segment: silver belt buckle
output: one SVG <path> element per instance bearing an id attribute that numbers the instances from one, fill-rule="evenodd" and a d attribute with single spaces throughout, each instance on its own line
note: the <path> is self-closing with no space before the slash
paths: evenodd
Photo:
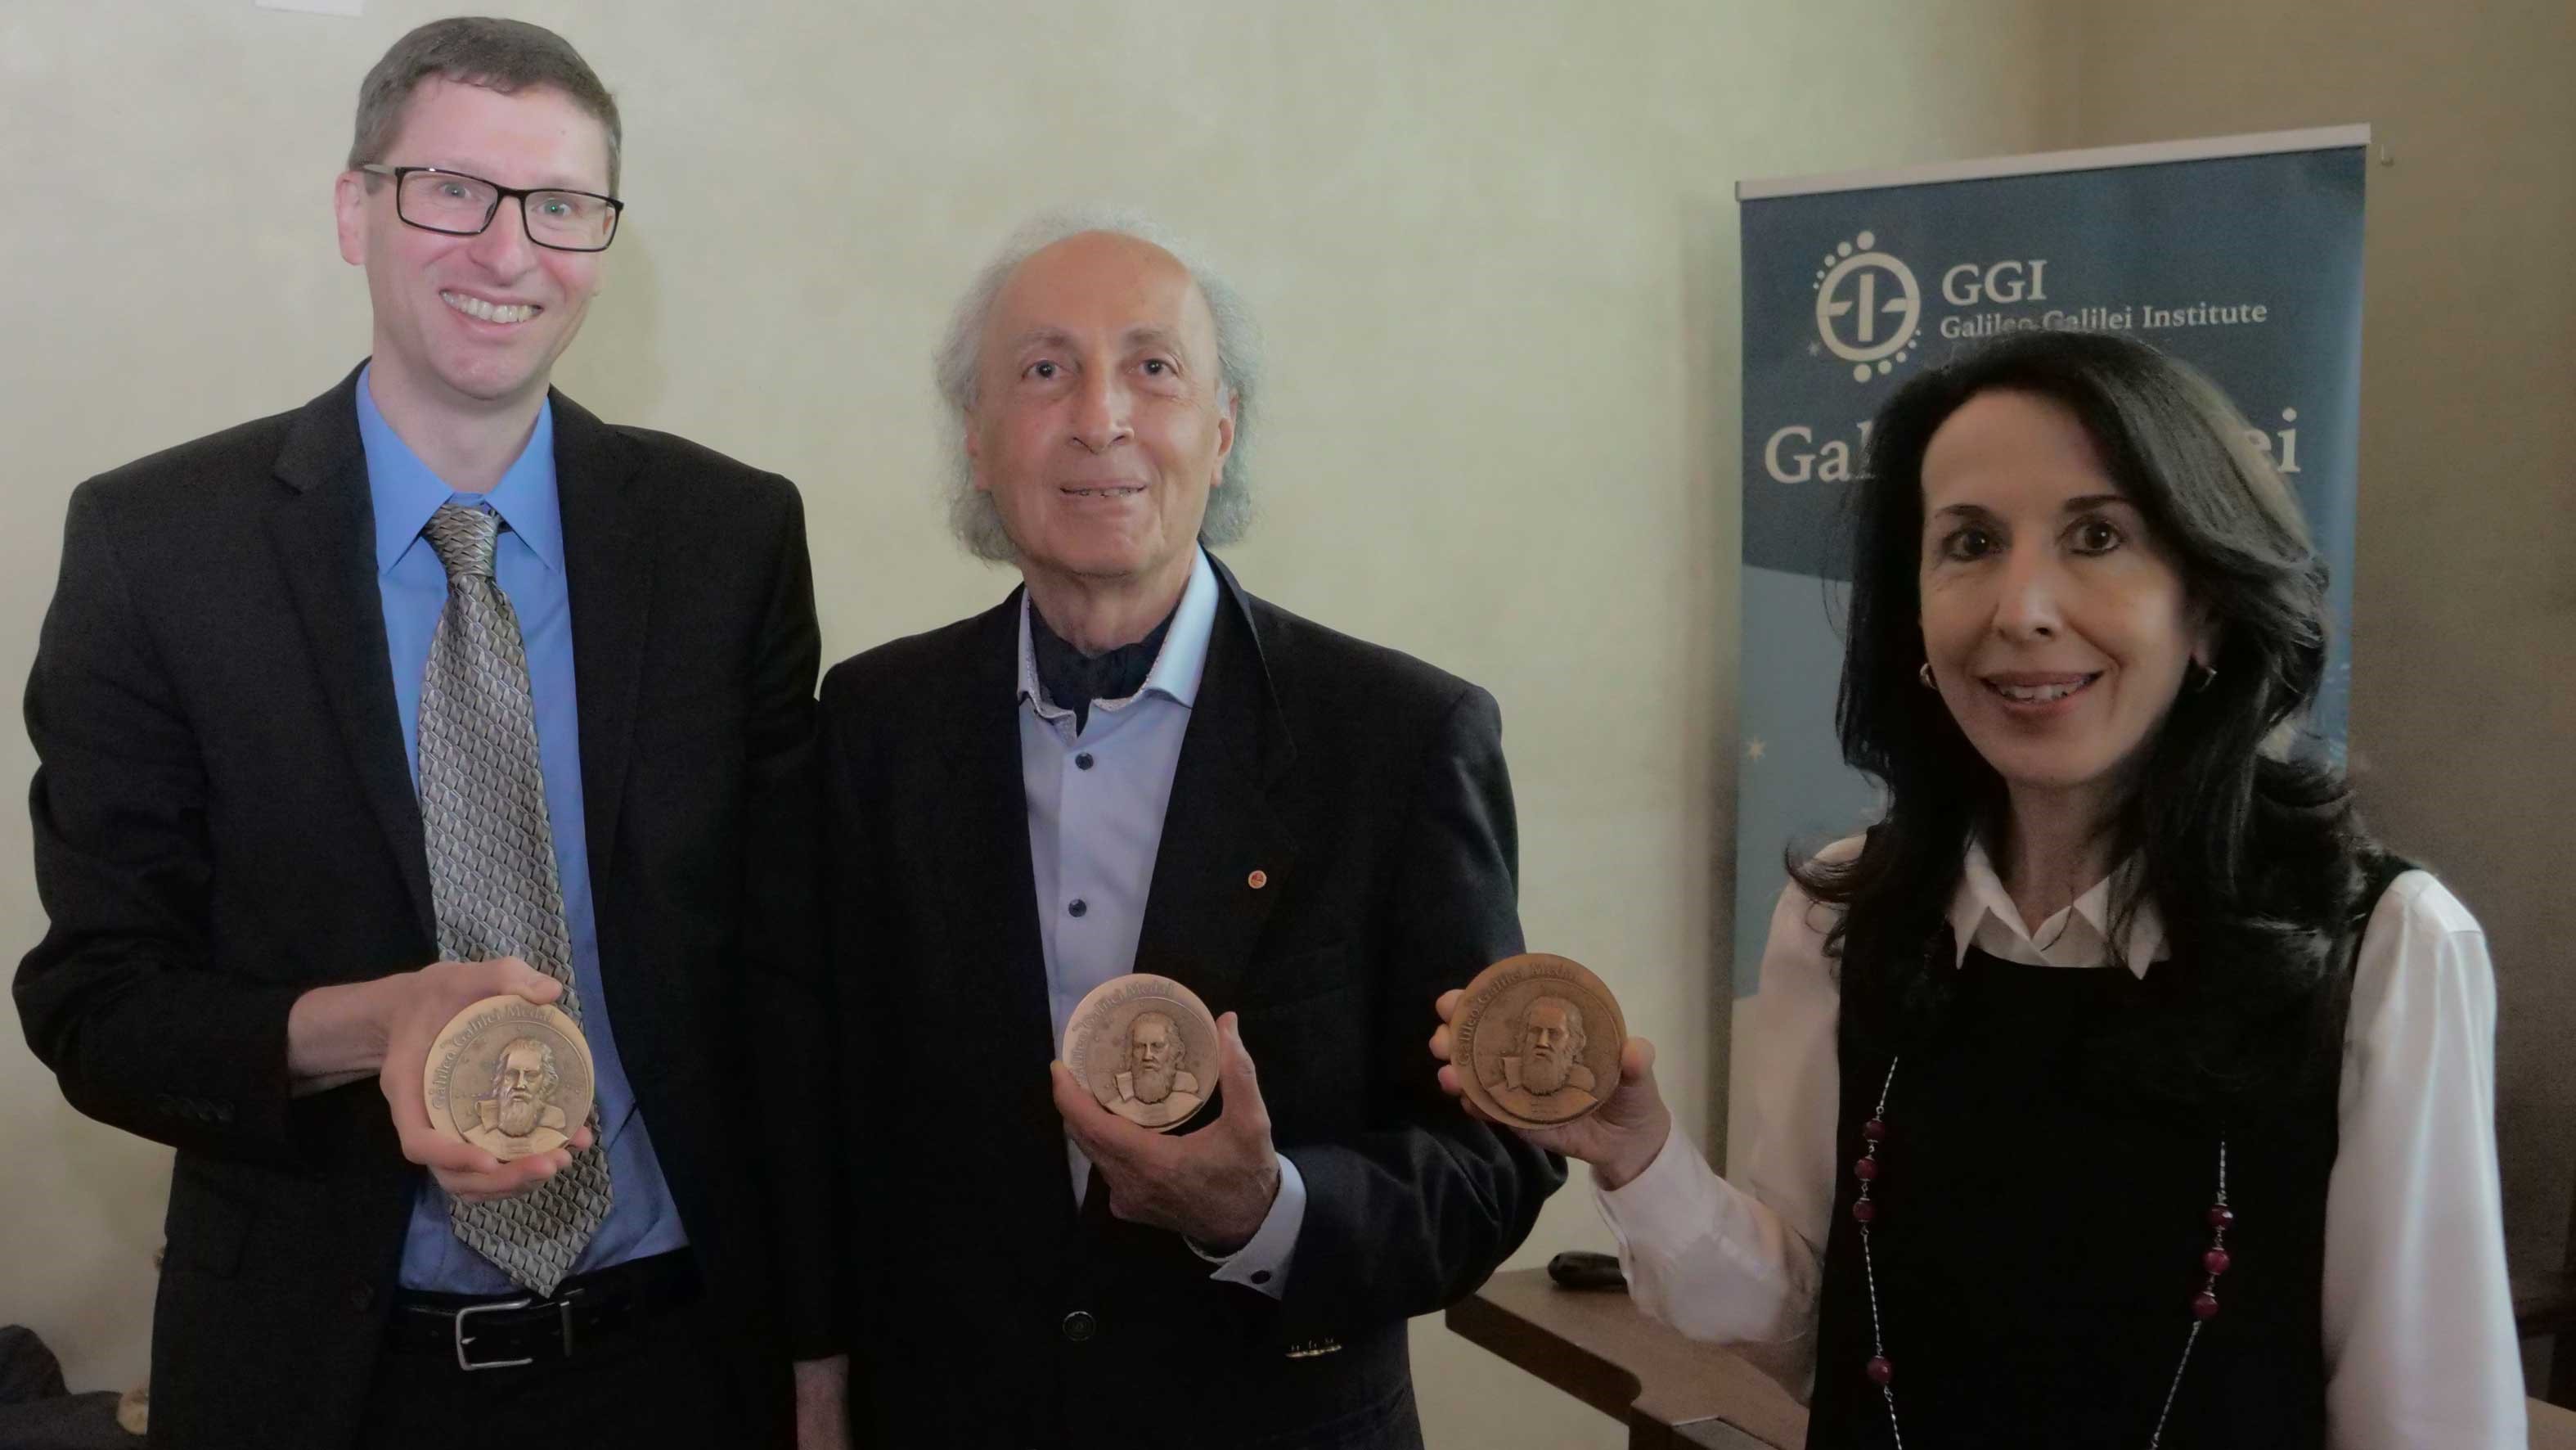
<path id="1" fill-rule="evenodd" d="M 523 1358 L 477 1362 L 470 1357 L 468 1348 L 473 1339 L 467 1332 L 467 1320 L 474 1314 L 519 1310 L 528 1307 L 536 1302 L 532 1297 L 509 1301 L 467 1306 L 456 1311 L 453 1320 L 456 1358 L 461 1371 L 472 1371 L 524 1366 L 534 1363 L 533 1358 Z M 569 1339 L 568 1305 L 566 1311 L 566 1338 Z"/>

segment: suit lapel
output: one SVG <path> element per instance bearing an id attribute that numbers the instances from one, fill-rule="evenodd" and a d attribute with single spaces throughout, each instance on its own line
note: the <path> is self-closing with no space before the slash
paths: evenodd
<path id="1" fill-rule="evenodd" d="M 607 899 L 646 646 L 656 563 L 649 493 L 635 481 L 641 461 L 630 444 L 588 412 L 558 393 L 553 394 L 557 483 L 573 634 L 587 852 L 594 899 Z"/>
<path id="2" fill-rule="evenodd" d="M 957 667 L 943 734 L 951 741 L 949 809 L 943 812 L 951 883 L 949 939 L 956 944 L 954 963 L 997 974 L 990 980 L 966 985 L 975 997 L 998 1009 L 1007 1041 L 1022 1043 L 1052 1059 L 1055 1044 L 1038 920 L 1015 695 L 1019 591 L 977 620 L 966 634 L 968 657 Z M 1045 1120 L 1054 1120 L 1042 1074 L 1034 1082 Z"/>
<path id="3" fill-rule="evenodd" d="M 1043 1064 L 1057 1055 L 1037 908 L 1019 735 L 1016 657 L 1020 594 L 1016 589 L 1003 604 L 975 619 L 965 634 L 965 656 L 945 671 L 944 705 L 933 713 L 940 738 L 948 742 L 939 870 L 947 883 L 946 970 L 957 974 L 946 995 L 956 1011 L 987 1017 L 994 1023 L 1008 1106 L 996 1129 L 1016 1124 L 1022 1135 L 1007 1151 L 1028 1167 L 1026 1219 L 1033 1231 L 1003 1236 L 1031 1275 L 1043 1278 L 1060 1272 L 1063 1247 L 1075 1226 L 1060 1124 Z"/>
<path id="4" fill-rule="evenodd" d="M 408 892 L 424 939 L 436 940 L 422 822 L 403 743 L 375 565 L 373 505 L 356 417 L 356 371 L 340 385 L 304 408 L 291 426 L 273 470 L 290 491 L 269 516 L 270 536 L 300 616 L 309 649 L 356 775 Z"/>
<path id="5" fill-rule="evenodd" d="M 1294 747 L 1276 697 L 1253 603 L 1222 564 L 1217 565 L 1222 592 L 1199 694 L 1184 739 L 1159 845 L 1134 969 L 1189 983 L 1219 1013 L 1238 1001 L 1249 959 L 1279 893 L 1270 883 L 1293 879 L 1300 845 L 1298 833 L 1276 803 L 1275 792 L 1294 760 Z"/>

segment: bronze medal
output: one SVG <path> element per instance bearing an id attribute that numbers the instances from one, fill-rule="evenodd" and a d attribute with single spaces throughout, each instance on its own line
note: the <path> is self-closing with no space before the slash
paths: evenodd
<path id="1" fill-rule="evenodd" d="M 1451 1059 L 1464 1092 L 1482 1110 L 1497 1121 L 1524 1128 L 1547 1128 L 1574 1121 L 1597 1109 L 1619 1084 L 1619 1060 L 1628 1033 L 1614 996 L 1595 974 L 1569 958 L 1535 953 L 1508 958 L 1485 969 L 1464 990 L 1451 1024 Z"/>
<path id="2" fill-rule="evenodd" d="M 1107 981 L 1086 994 L 1067 1021 L 1062 1059 L 1102 1106 L 1135 1125 L 1165 1132 L 1189 1121 L 1215 1093 L 1220 1050 L 1217 1026 L 1205 1005 L 1189 988 L 1166 977 L 1133 973 Z"/>
<path id="3" fill-rule="evenodd" d="M 563 1147 L 590 1113 L 594 1079 L 588 1047 L 573 1019 L 555 1006 L 533 1004 L 513 994 L 481 999 L 463 1010 L 442 1029 L 425 1064 L 424 1094 L 431 1125 L 444 1135 L 483 1149 L 506 1161 Z"/>

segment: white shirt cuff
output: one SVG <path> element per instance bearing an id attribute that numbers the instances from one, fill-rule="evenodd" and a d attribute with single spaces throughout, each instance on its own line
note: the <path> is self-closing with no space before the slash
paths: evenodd
<path id="1" fill-rule="evenodd" d="M 1301 1173 L 1285 1155 L 1276 1155 L 1281 1179 L 1272 1205 L 1257 1233 L 1231 1256 L 1212 1255 L 1184 1238 L 1195 1255 L 1216 1266 L 1210 1277 L 1218 1281 L 1244 1285 L 1275 1300 L 1283 1297 L 1303 1219 L 1307 1196 Z"/>
<path id="2" fill-rule="evenodd" d="M 1604 1189 L 1594 1180 L 1595 1198 L 1624 1253 L 1632 1241 L 1674 1245 L 1687 1244 L 1708 1234 L 1715 1220 L 1717 1207 L 1705 1181 L 1712 1175 L 1676 1125 L 1650 1164 L 1634 1178 L 1617 1189 Z"/>

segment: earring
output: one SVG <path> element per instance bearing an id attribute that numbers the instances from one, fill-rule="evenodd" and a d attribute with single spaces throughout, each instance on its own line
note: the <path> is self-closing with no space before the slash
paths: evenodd
<path id="1" fill-rule="evenodd" d="M 2214 667 L 2195 660 L 2194 664 L 2198 665 L 2202 673 L 2192 688 L 2194 693 L 2205 693 L 2217 677 L 2217 672 Z"/>
<path id="2" fill-rule="evenodd" d="M 1938 690 L 1927 660 L 1918 667 L 1918 678 L 1922 686 L 1927 689 Z"/>

